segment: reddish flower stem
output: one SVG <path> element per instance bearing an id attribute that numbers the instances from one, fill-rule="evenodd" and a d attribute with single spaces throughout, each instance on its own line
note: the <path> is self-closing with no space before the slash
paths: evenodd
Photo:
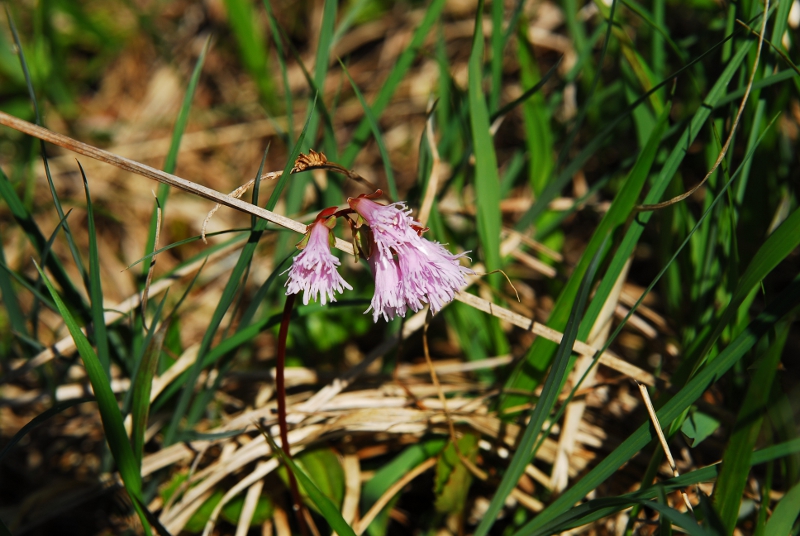
<path id="1" fill-rule="evenodd" d="M 285 371 L 286 353 L 286 346 L 289 324 L 296 294 L 291 294 L 287 296 L 281 322 L 278 339 L 276 374 L 275 380 L 278 411 L 278 419 L 281 447 L 287 457 L 291 458 L 290 446 L 288 439 L 288 433 L 286 405 Z M 308 536 L 308 529 L 303 515 L 301 498 L 296 480 L 291 469 L 287 466 L 287 473 L 291 492 L 294 504 L 293 508 L 303 536 Z"/>

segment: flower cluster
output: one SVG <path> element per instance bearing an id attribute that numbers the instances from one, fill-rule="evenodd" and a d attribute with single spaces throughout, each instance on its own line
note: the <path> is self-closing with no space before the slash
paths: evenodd
<path id="1" fill-rule="evenodd" d="M 407 310 L 420 311 L 427 303 L 434 314 L 453 299 L 458 291 L 466 285 L 466 275 L 475 274 L 471 269 L 461 265 L 459 261 L 466 253 L 453 255 L 439 243 L 430 241 L 420 236 L 424 230 L 413 218 L 404 203 L 382 205 L 363 196 L 348 199 L 348 204 L 367 225 L 366 242 L 363 253 L 370 265 L 375 279 L 375 292 L 367 312 L 371 312 L 376 323 L 381 316 L 387 321 L 397 316 L 404 316 Z M 304 303 L 308 302 L 309 291 L 315 297 L 320 292 L 324 305 L 326 295 L 334 302 L 334 289 L 343 293 L 343 286 L 351 288 L 335 271 L 340 262 L 330 253 L 329 228 L 321 222 L 322 214 L 309 230 L 308 242 L 302 253 L 295 258 L 287 283 L 287 295 L 305 290 Z"/>

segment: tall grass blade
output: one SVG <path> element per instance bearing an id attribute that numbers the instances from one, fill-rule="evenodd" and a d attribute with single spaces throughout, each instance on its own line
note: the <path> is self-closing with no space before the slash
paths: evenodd
<path id="1" fill-rule="evenodd" d="M 800 304 L 800 277 L 798 277 L 772 301 L 758 317 L 711 362 L 694 377 L 671 399 L 657 412 L 658 420 L 663 423 L 670 422 L 682 413 L 751 349 L 777 323 Z M 644 424 L 585 476 L 517 532 L 518 536 L 530 534 L 542 527 L 547 523 L 568 510 L 588 493 L 597 487 L 656 437 L 649 423 Z"/>
<path id="2" fill-rule="evenodd" d="M 213 339 L 224 316 L 234 299 L 240 284 L 242 276 L 252 260 L 258 242 L 267 224 L 266 220 L 260 219 L 251 233 L 248 241 L 243 248 L 213 314 L 199 348 L 197 360 L 188 373 L 184 377 L 183 390 L 170 423 L 165 432 L 164 441 L 167 445 L 172 444 L 175 440 L 179 431 L 179 423 L 189 408 L 189 404 L 192 398 L 195 384 L 203 367 L 203 358 L 210 348 Z M 291 170 L 303 144 L 311 113 L 309 113 L 308 118 L 301 132 L 298 140 L 289 155 L 286 166 L 266 205 L 267 210 L 272 210 L 277 203 L 281 193 L 290 175 Z M 262 175 L 267 154 L 265 153 L 255 179 L 259 180 Z M 186 423 L 191 426 L 192 422 Z"/>
<path id="3" fill-rule="evenodd" d="M 294 116 L 292 94 L 291 88 L 289 83 L 288 74 L 286 63 L 286 54 L 280 29 L 272 11 L 271 3 L 267 0 L 262 0 L 268 16 L 268 22 L 273 41 L 275 45 L 282 79 L 285 102 L 285 115 L 287 122 L 286 140 L 287 147 L 294 138 Z"/>
<path id="4" fill-rule="evenodd" d="M 426 8 L 424 18 L 415 31 L 410 42 L 397 59 L 395 64 L 372 104 L 371 109 L 374 117 L 380 117 L 400 83 L 416 57 L 434 23 L 439 17 L 447 0 L 432 0 L 431 4 Z M 363 144 L 367 141 L 370 131 L 369 121 L 365 117 L 357 127 L 351 141 L 340 158 L 340 163 L 345 167 L 350 167 Z"/>
<path id="5" fill-rule="evenodd" d="M 52 417 L 71 407 L 81 404 L 95 401 L 95 397 L 84 397 L 75 399 L 58 402 L 32 419 L 16 432 L 10 439 L 0 452 L 0 462 L 16 444 L 27 435 L 30 431 L 39 426 Z"/>
<path id="6" fill-rule="evenodd" d="M 791 534 L 795 526 L 800 515 L 800 483 L 796 483 L 784 496 L 775 508 L 767 523 L 764 533 L 768 535 Z"/>
<path id="7" fill-rule="evenodd" d="M 637 500 L 653 499 L 661 492 L 668 493 L 680 490 L 690 486 L 704 482 L 712 482 L 719 476 L 721 464 L 716 464 L 698 469 L 658 483 L 644 487 L 634 492 L 610 498 L 593 499 L 568 509 L 562 514 L 530 534 L 544 535 L 557 534 L 593 522 L 635 505 Z M 765 448 L 754 452 L 750 462 L 752 466 L 769 462 L 800 451 L 800 440 L 794 440 Z"/>
<path id="8" fill-rule="evenodd" d="M 5 308 L 8 319 L 12 329 L 16 333 L 24 337 L 28 337 L 28 330 L 22 310 L 10 274 L 10 270 L 0 269 L 0 297 Z M 0 246 L 0 266 L 7 267 L 4 251 Z M 2 233 L 0 231 L 0 244 L 4 243 Z"/>
<path id="9" fill-rule="evenodd" d="M 169 148 L 163 168 L 166 173 L 174 173 L 177 162 L 181 141 L 187 124 L 192 101 L 199 82 L 205 60 L 211 41 L 211 35 L 206 40 L 196 62 L 174 126 Z M 158 188 L 156 197 L 157 199 L 152 213 L 147 240 L 145 247 L 145 254 L 153 252 L 156 237 L 157 213 L 156 207 L 160 206 L 163 213 L 166 207 L 170 187 L 162 183 Z M 143 273 L 147 273 L 150 264 L 143 266 Z"/>
<path id="10" fill-rule="evenodd" d="M 686 153 L 685 148 L 691 144 L 708 118 L 714 105 L 723 94 L 727 85 L 752 47 L 746 44 L 740 48 L 721 74 L 704 101 L 704 105 L 699 108 L 671 152 L 645 199 L 646 205 L 658 202 L 675 174 Z M 644 212 L 637 215 L 636 221 L 630 226 L 615 254 L 615 263 L 623 263 L 630 256 L 646 225 L 652 216 L 652 212 Z M 559 296 L 550 315 L 548 326 L 557 330 L 562 331 L 571 307 L 573 296 L 575 292 L 576 283 L 569 283 Z M 543 339 L 538 339 L 532 344 L 527 356 L 527 361 L 535 357 L 539 373 L 545 369 L 552 358 L 555 348 L 550 342 Z M 536 385 L 537 381 L 519 370 L 506 384 L 507 388 L 516 389 L 525 389 Z M 510 407 L 512 401 L 508 396 L 502 407 Z M 548 190 L 556 183 L 550 183 L 544 191 Z"/>
<path id="11" fill-rule="evenodd" d="M 38 102 L 22 44 L 8 6 L 6 5 L 6 15 L 16 48 L 17 53 L 31 102 L 34 109 L 35 123 L 43 127 L 42 119 Z M 60 200 L 56 191 L 50 170 L 44 140 L 39 140 L 41 155 L 47 180 L 54 206 L 60 219 L 64 219 L 65 214 Z M 69 225 L 65 222 L 64 231 L 70 251 L 79 273 L 88 291 L 89 286 L 86 277 L 85 269 L 72 235 Z"/>
<path id="12" fill-rule="evenodd" d="M 110 381 L 93 349 L 55 288 L 37 263 L 36 268 L 49 291 L 75 343 L 96 397 L 105 433 L 105 437 L 126 489 L 134 501 L 134 505 L 140 517 L 147 534 L 152 534 L 141 507 L 135 502 L 141 495 L 141 478 L 136 460 L 125 430 L 121 413 L 110 385 Z"/>
<path id="13" fill-rule="evenodd" d="M 159 360 L 169 323 L 158 326 L 160 314 L 166 300 L 166 292 L 152 320 L 151 325 L 145 338 L 142 357 L 137 358 L 135 366 L 135 372 L 130 389 L 132 393 L 131 402 L 131 415 L 132 419 L 131 440 L 133 451 L 137 465 L 141 470 L 141 465 L 150 406 L 150 397 L 153 379 L 157 370 Z"/>
<path id="14" fill-rule="evenodd" d="M 714 502 L 727 533 L 732 534 L 737 522 L 742 498 L 751 465 L 750 460 L 761 430 L 778 364 L 789 333 L 789 326 L 785 324 L 777 329 L 777 336 L 765 353 L 757 362 L 758 366 L 752 378 L 738 415 L 725 452 L 722 459 L 722 467 L 714 491 Z"/>
<path id="15" fill-rule="evenodd" d="M 259 426 L 259 428 L 269 444 L 273 453 L 278 455 L 281 460 L 294 475 L 297 480 L 307 493 L 309 498 L 334 531 L 341 536 L 356 536 L 354 531 L 343 518 L 339 510 L 336 506 L 314 483 L 311 479 L 275 442 L 266 429 Z"/>
<path id="16" fill-rule="evenodd" d="M 573 304 L 583 277 L 595 255 L 607 253 L 600 248 L 606 236 L 612 235 L 628 221 L 654 162 L 664 132 L 668 124 L 669 110 L 665 109 L 636 163 L 595 231 L 570 278 L 550 314 L 551 327 L 563 325 L 563 320 L 571 314 Z M 516 368 L 506 384 L 510 388 L 532 391 L 539 383 L 550 362 L 549 356 L 553 355 L 556 345 L 542 338 L 536 340 L 531 346 L 523 362 Z M 617 276 L 630 256 L 635 243 L 623 244 L 618 249 L 606 273 L 610 276 L 603 278 L 595 296 L 586 312 L 585 321 L 581 326 L 578 336 L 581 340 L 585 340 L 601 309 L 612 289 Z M 503 399 L 502 407 L 507 408 L 520 404 L 522 400 L 518 395 L 509 395 Z M 535 372 L 525 372 L 531 369 Z"/>
<path id="17" fill-rule="evenodd" d="M 261 97 L 267 108 L 274 108 L 275 94 L 272 80 L 269 74 L 267 49 L 255 7 L 248 0 L 224 0 L 228 13 L 228 19 L 239 48 L 240 55 L 246 68 L 256 83 Z"/>
<path id="18" fill-rule="evenodd" d="M 482 88 L 484 40 L 482 26 L 483 0 L 479 0 L 477 10 L 473 40 L 468 66 L 468 95 L 473 147 L 475 156 L 475 193 L 477 210 L 478 233 L 480 237 L 487 272 L 501 268 L 501 262 L 499 245 L 501 222 L 499 190 L 500 185 L 493 139 L 490 132 L 489 116 Z M 494 287 L 499 287 L 499 274 L 493 274 L 490 278 Z"/>
<path id="19" fill-rule="evenodd" d="M 399 199 L 395 180 L 390 159 L 377 121 L 361 92 L 350 75 L 344 63 L 340 59 L 340 64 L 348 79 L 363 109 L 373 135 L 376 141 L 385 169 L 389 191 L 392 201 L 398 201 Z"/>
<path id="20" fill-rule="evenodd" d="M 6 203 L 14 219 L 26 235 L 30 243 L 65 294 L 65 298 L 70 305 L 76 309 L 82 320 L 87 320 L 91 317 L 89 309 L 82 296 L 77 290 L 59 259 L 54 255 L 46 254 L 49 249 L 48 242 L 42 233 L 32 214 L 26 209 L 22 201 L 17 195 L 11 183 L 0 168 L 0 195 Z M 61 218 L 62 222 L 66 216 Z"/>
<path id="21" fill-rule="evenodd" d="M 583 313 L 601 257 L 599 250 L 594 256 L 583 280 L 569 318 L 551 370 L 544 383 L 541 395 L 532 411 L 524 433 L 518 444 L 517 449 L 480 523 L 475 532 L 476 536 L 485 536 L 494 523 L 508 496 L 514 488 L 534 455 L 536 441 L 543 430 L 544 423 L 558 399 L 563 383 L 567 376 L 572 353 L 572 347 L 577 335 Z"/>
<path id="22" fill-rule="evenodd" d="M 100 265 L 97 244 L 97 233 L 94 215 L 94 208 L 91 200 L 87 177 L 82 165 L 78 162 L 83 181 L 87 206 L 89 253 L 89 286 L 91 303 L 92 325 L 97 355 L 108 377 L 110 378 L 110 356 L 107 331 L 105 323 L 103 293 L 100 272 Z"/>

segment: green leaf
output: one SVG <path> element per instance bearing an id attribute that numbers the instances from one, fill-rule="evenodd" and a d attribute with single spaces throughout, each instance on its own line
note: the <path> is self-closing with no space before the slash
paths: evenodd
<path id="1" fill-rule="evenodd" d="M 358 87 L 344 64 L 340 59 L 340 64 L 350 83 L 363 109 L 374 138 L 375 138 L 384 165 L 389 191 L 392 201 L 398 201 L 398 194 L 391 163 L 379 126 L 376 119 Z"/>
<path id="2" fill-rule="evenodd" d="M 369 510 L 387 490 L 406 474 L 425 461 L 436 455 L 444 449 L 447 443 L 445 439 L 437 437 L 407 447 L 390 461 L 378 468 L 373 476 L 363 487 L 360 501 L 361 511 L 365 512 Z M 388 512 L 391 502 L 382 511 L 369 526 L 368 531 L 372 534 L 385 534 L 385 527 L 388 523 Z"/>
<path id="3" fill-rule="evenodd" d="M 28 433 L 35 428 L 43 423 L 50 418 L 73 406 L 89 402 L 95 401 L 94 397 L 84 397 L 75 399 L 58 402 L 48 409 L 38 415 L 25 424 L 21 429 L 17 431 L 0 452 L 0 461 L 4 458 L 9 451 Z"/>
<path id="4" fill-rule="evenodd" d="M 606 244 L 602 244 L 600 249 L 593 259 L 581 284 L 578 295 L 571 312 L 552 367 L 544 383 L 541 395 L 531 412 L 528 424 L 518 444 L 517 449 L 482 519 L 475 532 L 476 536 L 485 536 L 495 521 L 506 499 L 514 488 L 531 460 L 535 456 L 537 447 L 536 441 L 543 430 L 545 421 L 557 401 L 562 386 L 569 372 L 568 367 L 571 360 L 572 350 L 592 283 L 601 258 L 599 253 Z"/>
<path id="5" fill-rule="evenodd" d="M 340 509 L 344 498 L 345 484 L 344 471 L 335 452 L 329 448 L 321 448 L 303 452 L 294 458 L 295 463 L 307 474 L 322 494 L 330 500 L 333 505 Z M 300 485 L 300 491 L 305 500 L 311 498 L 304 486 Z M 311 501 L 310 506 L 320 513 L 315 503 Z M 281 475 L 286 475 L 285 470 Z M 286 482 L 288 477 L 283 477 Z"/>
<path id="6" fill-rule="evenodd" d="M 110 385 L 110 380 L 91 346 L 56 290 L 41 268 L 37 264 L 36 267 L 47 287 L 75 343 L 83 362 L 98 404 L 107 442 L 126 489 L 132 497 L 139 498 L 141 493 L 141 478 L 136 460 L 125 430 L 122 417 L 115 397 Z M 148 535 L 151 533 L 145 516 L 139 506 L 134 504 Z"/>
<path id="7" fill-rule="evenodd" d="M 767 410 L 769 398 L 776 372 L 789 332 L 789 324 L 784 324 L 777 331 L 777 336 L 771 343 L 763 356 L 757 362 L 757 367 L 746 392 L 725 452 L 722 459 L 722 468 L 714 490 L 714 502 L 728 533 L 732 533 L 737 521 L 742 497 L 750 470 L 752 453 L 761 430 L 763 418 Z"/>
<path id="8" fill-rule="evenodd" d="M 484 40 L 482 22 L 483 0 L 479 0 L 476 17 L 472 48 L 468 64 L 468 91 L 471 131 L 475 158 L 475 189 L 477 212 L 478 233 L 480 237 L 487 272 L 501 268 L 500 241 L 501 218 L 499 189 L 500 184 L 493 138 L 490 133 L 489 116 L 482 88 Z M 499 286 L 500 274 L 494 274 L 489 277 L 495 287 Z"/>
<path id="9" fill-rule="evenodd" d="M 274 504 L 271 498 L 267 495 L 261 494 L 258 499 L 255 510 L 249 526 L 260 526 L 269 519 L 271 518 L 274 512 Z M 244 506 L 245 496 L 239 495 L 224 505 L 221 511 L 221 515 L 224 519 L 232 524 L 238 523 Z"/>
<path id="10" fill-rule="evenodd" d="M 682 425 L 681 430 L 690 447 L 694 448 L 718 429 L 721 423 L 711 416 L 699 411 L 693 411 Z"/>
<path id="11" fill-rule="evenodd" d="M 471 483 L 473 479 L 472 473 L 466 467 L 457 453 L 459 452 L 474 463 L 478 452 L 478 436 L 472 433 L 466 433 L 458 439 L 458 452 L 454 444 L 450 442 L 437 461 L 434 488 L 434 492 L 436 496 L 435 508 L 438 512 L 448 514 L 455 514 L 463 512 Z"/>
<path id="12" fill-rule="evenodd" d="M 800 513 L 800 483 L 796 483 L 784 496 L 775 508 L 770 518 L 767 523 L 764 533 L 768 535 L 783 535 L 791 533 Z"/>
<path id="13" fill-rule="evenodd" d="M 395 62 L 393 67 L 387 78 L 383 83 L 371 107 L 373 117 L 380 117 L 417 55 L 434 23 L 439 17 L 445 5 L 446 0 L 433 0 L 424 12 L 424 18 L 415 31 L 409 44 L 402 52 Z M 350 167 L 354 161 L 360 149 L 367 140 L 370 132 L 370 128 L 366 116 L 359 124 L 350 143 L 342 154 L 340 163 L 345 167 Z"/>
<path id="14" fill-rule="evenodd" d="M 800 277 L 798 277 L 733 341 L 710 363 L 693 378 L 657 412 L 658 420 L 663 423 L 670 422 L 677 417 L 701 396 L 710 385 L 716 381 L 750 350 L 762 336 L 766 334 L 782 318 L 800 304 Z M 589 492 L 597 487 L 656 437 L 649 422 L 644 424 L 584 477 L 564 493 L 518 532 L 519 536 L 531 534 L 571 508 Z"/>
<path id="15" fill-rule="evenodd" d="M 84 185 L 87 207 L 89 251 L 89 286 L 91 301 L 91 311 L 95 343 L 98 357 L 106 373 L 110 378 L 110 357 L 104 307 L 99 258 L 97 244 L 97 233 L 95 224 L 93 204 L 91 200 L 87 178 L 82 165 L 78 162 Z"/>
<path id="16" fill-rule="evenodd" d="M 311 501 L 328 523 L 333 530 L 337 532 L 340 536 L 356 536 L 353 530 L 342 517 L 338 507 L 318 488 L 307 474 L 289 457 L 279 448 L 271 437 L 264 428 L 260 428 L 268 442 L 273 452 L 278 455 L 286 466 L 291 470 L 298 482 L 306 491 Z"/>

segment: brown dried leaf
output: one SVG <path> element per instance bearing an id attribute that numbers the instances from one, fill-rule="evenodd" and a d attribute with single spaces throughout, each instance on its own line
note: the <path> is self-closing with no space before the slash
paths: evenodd
<path id="1" fill-rule="evenodd" d="M 321 152 L 317 152 L 313 149 L 309 149 L 309 154 L 307 155 L 302 153 L 298 156 L 290 173 L 296 173 L 320 167 L 328 163 L 326 156 Z"/>

